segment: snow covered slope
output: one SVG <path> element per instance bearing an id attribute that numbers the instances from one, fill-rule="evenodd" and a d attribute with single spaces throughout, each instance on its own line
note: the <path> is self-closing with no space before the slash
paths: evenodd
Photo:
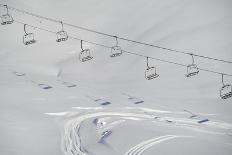
<path id="1" fill-rule="evenodd" d="M 116 155 L 191 154 L 230 155 L 232 151 L 232 117 L 231 113 L 232 105 L 232 99 L 222 100 L 219 95 L 222 76 L 202 71 L 195 77 L 185 78 L 186 68 L 173 65 L 153 60 L 148 61 L 157 67 L 159 77 L 153 80 L 146 80 L 144 74 L 147 59 L 123 53 L 121 57 L 111 58 L 109 49 L 86 43 L 82 46 L 92 49 L 93 60 L 81 63 L 78 59 L 78 55 L 81 50 L 80 41 L 69 39 L 65 42 L 57 43 L 55 34 L 53 34 L 28 27 L 28 31 L 34 32 L 37 43 L 25 46 L 21 40 L 24 34 L 23 25 L 16 23 L 0 26 L 0 138 L 0 155 L 16 155 L 49 155 L 53 154 L 60 155 Z M 231 12 L 232 4 L 231 0 L 171 0 L 167 1 L 157 0 L 144 1 L 140 0 L 100 0 L 62 0 L 0 0 L 1 5 L 6 3 L 10 6 L 73 24 L 103 32 L 140 41 L 226 60 L 232 60 L 231 46 L 232 40 L 232 16 Z M 119 44 L 124 50 L 189 65 L 192 61 L 191 56 L 166 51 L 119 40 Z M 64 29 L 70 34 L 82 39 L 110 46 L 115 46 L 115 39 L 65 26 Z M 60 24 L 28 16 L 24 14 L 9 10 L 15 20 L 54 31 L 60 31 Z M 199 67 L 231 74 L 231 64 L 198 58 L 194 58 Z M 232 83 L 231 77 L 225 77 L 225 83 Z M 2 14 L 6 11 L 1 7 L 0 13 Z"/>

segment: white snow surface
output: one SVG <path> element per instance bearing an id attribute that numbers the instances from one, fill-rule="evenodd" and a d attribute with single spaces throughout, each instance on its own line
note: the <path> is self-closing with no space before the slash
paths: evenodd
<path id="1" fill-rule="evenodd" d="M 36 44 L 25 46 L 22 42 L 24 33 L 22 24 L 15 23 L 8 25 L 0 26 L 0 155 L 142 155 L 186 155 L 232 155 L 232 99 L 222 100 L 219 95 L 221 85 L 221 75 L 200 71 L 199 75 L 189 78 L 185 78 L 186 68 L 151 60 L 150 63 L 156 66 L 159 77 L 153 80 L 146 80 L 144 74 L 146 67 L 146 59 L 124 53 L 120 57 L 110 58 L 110 49 L 84 43 L 84 47 L 91 49 L 93 58 L 91 61 L 83 62 L 78 61 L 78 55 L 81 50 L 79 41 L 69 39 L 65 42 L 57 43 L 55 35 L 35 29 L 27 28 L 35 34 Z M 13 7 L 42 15 L 76 25 L 123 37 L 179 50 L 226 60 L 232 60 L 231 46 L 232 42 L 232 0 L 126 0 L 65 0 L 0 0 L 1 4 L 7 4 Z M 124 50 L 185 64 L 191 64 L 191 56 L 166 51 L 119 40 L 119 44 Z M 64 26 L 65 30 L 70 34 L 82 39 L 110 46 L 115 46 L 116 39 Z M 55 31 L 60 31 L 60 24 L 35 18 L 9 10 L 10 14 L 18 21 Z M 232 74 L 231 64 L 198 58 L 194 58 L 199 67 Z M 225 83 L 232 83 L 231 77 L 225 77 Z M 0 15 L 6 11 L 1 7 Z"/>

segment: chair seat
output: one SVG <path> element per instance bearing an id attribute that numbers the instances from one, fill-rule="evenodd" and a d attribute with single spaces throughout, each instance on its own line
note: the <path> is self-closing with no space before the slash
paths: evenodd
<path id="1" fill-rule="evenodd" d="M 81 61 L 84 62 L 92 59 L 94 57 L 89 56 L 81 58 Z"/>
<path id="2" fill-rule="evenodd" d="M 3 25 L 12 24 L 14 21 L 11 15 L 7 14 L 1 16 L 2 20 L 1 24 Z"/>
<path id="3" fill-rule="evenodd" d="M 121 55 L 123 53 L 113 53 L 115 54 L 111 54 L 110 57 L 116 57 Z"/>
<path id="4" fill-rule="evenodd" d="M 200 72 L 198 71 L 194 71 L 196 72 L 191 72 L 187 74 L 186 73 L 186 77 L 190 77 L 198 74 Z"/>
<path id="5" fill-rule="evenodd" d="M 55 34 L 57 34 L 57 38 L 56 41 L 59 42 L 68 40 L 68 35 L 66 31 L 60 31 Z"/>
<path id="6" fill-rule="evenodd" d="M 227 93 L 222 95 L 221 96 L 222 99 L 226 99 L 232 97 L 232 92 Z"/>
<path id="7" fill-rule="evenodd" d="M 120 46 L 115 46 L 111 48 L 111 53 L 110 57 L 115 57 L 123 55 L 122 54 L 122 50 Z"/>
<path id="8" fill-rule="evenodd" d="M 147 76 L 146 75 L 146 79 L 150 80 L 158 77 L 160 75 L 156 74 L 152 74 Z"/>

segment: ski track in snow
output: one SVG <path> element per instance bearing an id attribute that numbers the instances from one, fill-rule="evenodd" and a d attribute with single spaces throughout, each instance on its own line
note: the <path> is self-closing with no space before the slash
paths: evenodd
<path id="1" fill-rule="evenodd" d="M 83 107 L 85 108 L 77 107 L 73 108 L 79 110 L 83 110 L 86 112 L 82 113 L 78 112 L 75 114 L 71 111 L 72 115 L 69 115 L 69 112 L 52 113 L 44 113 L 51 116 L 67 117 L 66 122 L 64 126 L 64 132 L 62 138 L 62 148 L 63 152 L 67 155 L 90 155 L 90 153 L 83 147 L 81 143 L 80 130 L 81 125 L 85 120 L 92 119 L 100 117 L 116 117 L 129 120 L 142 120 L 151 121 L 154 125 L 158 122 L 168 123 L 167 120 L 171 120 L 172 121 L 171 125 L 174 125 L 180 127 L 184 127 L 193 131 L 211 134 L 226 135 L 226 133 L 222 132 L 209 131 L 207 130 L 196 128 L 202 126 L 196 120 L 188 118 L 188 119 L 184 118 L 166 117 L 159 117 L 158 116 L 159 120 L 152 115 L 151 115 L 146 112 L 151 111 L 155 111 L 159 114 L 163 114 L 163 111 L 149 109 L 137 108 L 129 108 L 129 107 L 121 109 L 110 109 L 95 107 Z M 146 150 L 154 145 L 174 138 L 189 137 L 191 136 L 167 135 L 145 141 L 137 145 L 129 150 L 125 155 L 140 155 Z M 221 129 L 225 130 L 232 129 L 232 124 L 221 122 L 215 122 L 209 121 L 203 125 L 215 129 Z M 112 123 L 110 128 L 115 127 Z M 173 112 L 165 111 L 169 114 Z M 173 114 L 177 114 L 174 111 Z"/>
<path id="2" fill-rule="evenodd" d="M 179 138 L 183 137 L 187 138 L 188 137 L 190 138 L 191 136 L 184 136 L 168 135 L 164 135 L 166 136 L 162 136 L 155 138 L 145 141 L 144 141 L 133 147 L 128 151 L 124 154 L 127 155 L 142 155 L 144 151 L 145 151 L 156 144 L 161 143 L 165 141 L 170 140 L 175 138 Z"/>

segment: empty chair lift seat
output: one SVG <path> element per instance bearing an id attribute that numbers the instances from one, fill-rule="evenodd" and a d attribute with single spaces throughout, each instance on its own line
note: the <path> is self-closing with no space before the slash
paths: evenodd
<path id="1" fill-rule="evenodd" d="M 156 72 L 156 68 L 154 67 L 148 67 L 145 71 L 145 78 L 148 80 L 150 80 L 158 77 L 159 76 Z"/>
<path id="2" fill-rule="evenodd" d="M 122 55 L 122 50 L 120 46 L 113 46 L 111 49 L 111 53 L 110 57 L 116 57 Z"/>
<path id="3" fill-rule="evenodd" d="M 28 33 L 24 35 L 23 38 L 23 43 L 26 45 L 32 44 L 36 42 L 36 40 L 34 38 L 34 34 L 32 33 Z"/>
<path id="4" fill-rule="evenodd" d="M 187 68 L 187 72 L 186 77 L 190 77 L 198 74 L 199 72 L 199 70 L 196 64 L 190 64 L 192 65 L 188 65 Z"/>
<path id="5" fill-rule="evenodd" d="M 59 42 L 68 40 L 68 35 L 66 31 L 60 31 L 56 33 L 57 35 L 57 40 L 55 41 Z"/>
<path id="6" fill-rule="evenodd" d="M 79 55 L 79 57 L 80 61 L 84 62 L 92 59 L 93 58 L 90 53 L 90 50 L 89 49 L 85 49 L 81 51 Z"/>
<path id="7" fill-rule="evenodd" d="M 226 99 L 232 96 L 232 86 L 229 84 L 223 86 L 222 87 L 220 91 L 220 95 L 222 99 Z"/>
<path id="8" fill-rule="evenodd" d="M 2 21 L 1 24 L 3 25 L 12 24 L 14 21 L 12 16 L 8 14 L 5 14 L 1 16 Z"/>

